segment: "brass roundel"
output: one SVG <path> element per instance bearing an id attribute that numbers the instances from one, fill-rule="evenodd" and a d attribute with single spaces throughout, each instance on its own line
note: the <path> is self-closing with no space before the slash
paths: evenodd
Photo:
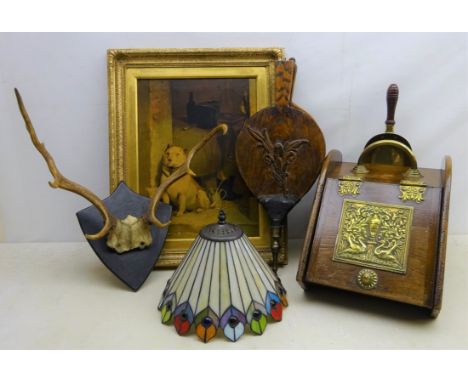
<path id="1" fill-rule="evenodd" d="M 376 287 L 378 280 L 378 276 L 376 272 L 372 270 L 368 269 L 363 269 L 361 270 L 360 270 L 357 276 L 357 281 L 360 287 L 364 289 L 372 289 Z"/>

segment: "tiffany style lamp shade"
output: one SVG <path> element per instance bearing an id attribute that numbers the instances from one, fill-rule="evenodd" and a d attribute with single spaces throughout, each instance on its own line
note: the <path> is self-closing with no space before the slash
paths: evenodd
<path id="1" fill-rule="evenodd" d="M 226 223 L 224 211 L 220 210 L 218 223 L 209 225 L 202 229 L 184 259 L 168 282 L 158 307 L 161 313 L 163 323 L 168 323 L 172 320 L 178 334 L 183 335 L 189 332 L 192 327 L 202 341 L 206 342 L 216 336 L 219 328 L 230 341 L 237 341 L 248 327 L 252 333 L 263 334 L 268 320 L 281 321 L 283 306 L 287 306 L 286 292 L 277 276 L 265 262 L 239 226 Z"/>

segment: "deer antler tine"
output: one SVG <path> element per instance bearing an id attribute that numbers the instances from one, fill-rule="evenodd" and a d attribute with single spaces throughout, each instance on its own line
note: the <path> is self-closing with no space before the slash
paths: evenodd
<path id="1" fill-rule="evenodd" d="M 85 235 L 87 239 L 92 240 L 101 239 L 107 234 L 114 224 L 115 218 L 111 215 L 101 199 L 88 189 L 68 179 L 61 174 L 57 167 L 53 158 L 46 148 L 44 144 L 40 142 L 30 119 L 19 92 L 15 87 L 15 93 L 20 111 L 33 144 L 38 151 L 43 157 L 46 162 L 53 179 L 49 184 L 52 188 L 60 188 L 77 194 L 85 198 L 97 208 L 104 218 L 104 225 L 100 231 L 95 234 L 91 234 Z"/>
<path id="2" fill-rule="evenodd" d="M 214 128 L 196 145 L 188 152 L 186 162 L 164 181 L 157 189 L 151 200 L 150 206 L 147 215 L 147 219 L 150 223 L 155 225 L 160 228 L 163 228 L 169 225 L 171 221 L 163 223 L 155 216 L 155 211 L 162 195 L 166 188 L 175 181 L 184 175 L 188 173 L 192 175 L 196 175 L 190 168 L 190 163 L 194 155 L 216 134 L 221 131 L 224 136 L 227 132 L 229 127 L 225 124 L 220 124 Z"/>

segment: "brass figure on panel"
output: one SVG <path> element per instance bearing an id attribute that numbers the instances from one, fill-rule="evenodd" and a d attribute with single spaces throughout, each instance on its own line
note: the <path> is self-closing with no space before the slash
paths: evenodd
<path id="1" fill-rule="evenodd" d="M 406 273 L 407 251 L 409 243 L 413 212 L 413 207 L 411 207 L 345 199 L 343 203 L 342 211 L 337 240 L 333 260 L 346 263 L 361 265 L 368 267 L 399 273 Z"/>

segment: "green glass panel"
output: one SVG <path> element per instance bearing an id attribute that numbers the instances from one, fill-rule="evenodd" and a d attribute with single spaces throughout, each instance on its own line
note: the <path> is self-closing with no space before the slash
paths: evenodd
<path id="1" fill-rule="evenodd" d="M 267 320 L 265 315 L 262 315 L 260 319 L 258 320 L 252 320 L 250 326 L 253 333 L 260 335 L 264 332 L 267 324 Z"/>
<path id="2" fill-rule="evenodd" d="M 171 310 L 167 308 L 167 305 L 164 305 L 161 311 L 161 313 L 162 323 L 166 323 L 170 320 L 172 315 Z"/>

